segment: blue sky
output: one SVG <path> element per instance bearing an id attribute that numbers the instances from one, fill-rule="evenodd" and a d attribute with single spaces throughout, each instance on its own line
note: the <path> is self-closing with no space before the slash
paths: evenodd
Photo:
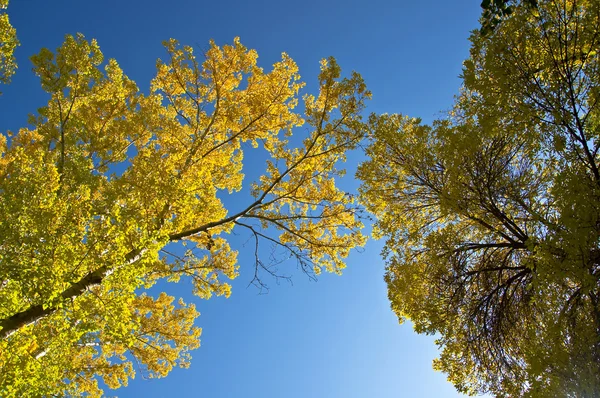
<path id="1" fill-rule="evenodd" d="M 374 95 L 367 112 L 397 112 L 420 117 L 428 121 L 450 107 L 459 87 L 462 62 L 468 55 L 468 33 L 478 26 L 479 0 L 372 1 L 334 0 L 227 2 L 133 0 L 96 2 L 69 0 L 11 0 L 8 11 L 22 44 L 17 51 L 19 70 L 11 85 L 2 87 L 0 102 L 0 132 L 25 126 L 28 114 L 44 104 L 45 97 L 27 59 L 43 47 L 56 49 L 66 34 L 82 33 L 88 38 L 96 38 L 106 57 L 116 59 L 129 77 L 145 92 L 155 71 L 156 59 L 165 55 L 160 42 L 172 37 L 183 43 L 205 48 L 212 37 L 218 44 L 229 43 L 239 35 L 243 44 L 258 51 L 260 65 L 267 68 L 285 51 L 297 62 L 308 92 L 315 92 L 319 59 L 333 54 L 345 72 L 355 70 L 362 74 Z M 383 242 L 371 241 L 362 252 L 353 252 L 343 276 L 323 275 L 313 283 L 292 264 L 280 270 L 293 276 L 293 284 L 266 279 L 271 289 L 268 294 L 259 295 L 256 288 L 247 286 L 252 277 L 251 249 L 243 246 L 244 235 L 234 237 L 234 245 L 240 252 L 241 274 L 233 283 L 233 296 L 196 302 L 201 315 L 197 323 L 203 328 L 202 347 L 193 353 L 191 369 L 173 371 L 166 379 L 152 380 L 134 379 L 128 387 L 109 393 L 121 397 L 443 397 L 459 396 L 443 374 L 432 371 L 431 361 L 438 353 L 431 337 L 416 335 L 409 324 L 399 325 L 389 306 L 383 275 L 385 266 L 379 256 Z M 356 189 L 352 168 L 362 159 L 358 152 L 349 159 L 349 172 L 343 187 Z M 169 293 L 188 297 L 189 286 L 183 283 L 169 287 Z"/>

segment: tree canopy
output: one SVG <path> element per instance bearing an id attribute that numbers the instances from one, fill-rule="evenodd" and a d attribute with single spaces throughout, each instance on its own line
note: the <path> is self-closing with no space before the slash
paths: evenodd
<path id="1" fill-rule="evenodd" d="M 158 281 L 191 280 L 194 294 L 202 298 L 231 293 L 226 280 L 237 277 L 237 252 L 228 244 L 228 236 L 236 229 L 246 230 L 254 241 L 256 272 L 272 272 L 269 262 L 292 258 L 307 273 L 326 271 L 340 273 L 350 249 L 364 244 L 360 210 L 353 197 L 337 188 L 335 178 L 344 172 L 338 165 L 366 134 L 360 113 L 370 95 L 358 73 L 344 79 L 334 58 L 322 60 L 318 94 L 303 96 L 303 113 L 297 111 L 302 84 L 295 62 L 285 53 L 268 73 L 257 65 L 257 53 L 244 47 L 239 40 L 221 47 L 212 42 L 203 56 L 197 58 L 192 48 L 171 40 L 165 42 L 168 58 L 158 62 L 150 93 L 143 95 L 112 58 L 105 63 L 97 42 L 70 35 L 54 53 L 46 48 L 32 58 L 35 72 L 49 97 L 48 103 L 30 118 L 31 127 L 0 134 L 0 394 L 4 397 L 39 396 L 101 396 L 103 386 L 116 389 L 138 373 L 145 377 L 164 377 L 173 367 L 189 365 L 189 351 L 199 347 L 200 328 L 193 323 L 198 314 L 194 306 L 163 293 L 154 296 L 145 292 Z M 244 155 L 255 148 L 267 157 L 261 177 L 250 184 L 249 202 L 229 211 L 221 199 L 242 189 Z M 271 260 L 260 257 L 259 242 L 275 246 Z"/>
<path id="2" fill-rule="evenodd" d="M 599 72 L 600 2 L 593 0 L 539 0 L 536 8 L 518 7 L 488 34 L 472 33 L 470 58 L 464 63 L 462 88 L 449 115 L 428 125 L 415 118 L 402 115 L 371 116 L 370 124 L 372 133 L 367 153 L 370 159 L 361 166 L 358 176 L 364 181 L 361 194 L 366 207 L 377 215 L 376 234 L 385 237 L 386 278 L 391 306 L 401 320 L 410 319 L 419 333 L 437 334 L 441 355 L 434 363 L 460 391 L 471 394 L 489 392 L 499 396 L 600 396 L 600 186 L 599 155 L 600 145 Z"/>

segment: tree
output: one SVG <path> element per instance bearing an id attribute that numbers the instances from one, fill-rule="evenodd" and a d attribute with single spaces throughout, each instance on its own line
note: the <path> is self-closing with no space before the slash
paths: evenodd
<path id="1" fill-rule="evenodd" d="M 385 236 L 386 278 L 390 301 L 401 322 L 410 319 L 418 333 L 437 334 L 441 355 L 434 363 L 461 392 L 472 394 L 490 392 L 502 397 L 600 396 L 600 185 L 599 158 L 600 142 L 599 75 L 600 2 L 581 0 L 539 1 L 537 11 L 520 6 L 489 35 L 473 32 L 471 53 L 463 68 L 463 86 L 450 115 L 427 126 L 417 119 L 401 115 L 371 116 L 372 137 L 367 152 L 370 159 L 360 166 L 358 175 L 363 181 L 361 196 L 368 209 L 377 215 L 376 234 Z"/>
<path id="2" fill-rule="evenodd" d="M 304 116 L 296 112 L 301 84 L 295 63 L 285 53 L 268 74 L 257 66 L 257 54 L 236 41 L 221 48 L 212 42 L 202 61 L 195 57 L 192 48 L 167 40 L 167 61 L 157 61 L 157 72 L 148 95 L 143 95 L 112 58 L 101 68 L 104 58 L 96 42 L 69 36 L 55 54 L 45 48 L 32 58 L 34 70 L 51 99 L 31 120 L 32 127 L 1 136 L 0 190 L 0 396 L 101 396 L 100 381 L 113 389 L 125 384 L 137 372 L 146 377 L 163 377 L 175 366 L 188 366 L 189 351 L 199 346 L 200 329 L 193 323 L 198 314 L 193 306 L 162 293 L 156 298 L 144 292 L 159 280 L 191 279 L 196 296 L 229 295 L 230 287 L 223 279 L 237 276 L 237 252 L 229 246 L 227 236 L 235 229 L 247 230 L 254 241 L 257 277 L 260 270 L 275 272 L 259 255 L 259 242 L 274 245 L 275 261 L 291 256 L 306 273 L 325 271 L 340 273 L 350 249 L 364 244 L 360 212 L 353 197 L 337 189 L 334 178 L 344 172 L 337 165 L 366 134 L 359 114 L 370 95 L 358 73 L 341 80 L 339 67 L 333 58 L 321 62 L 319 95 L 304 95 Z M 255 146 L 268 158 L 261 178 L 251 185 L 251 201 L 229 212 L 220 199 L 243 188 L 242 159 Z M 302 140 L 293 137 L 296 146 L 290 145 L 292 130 L 303 125 L 311 126 Z"/>
<path id="3" fill-rule="evenodd" d="M 11 26 L 7 13 L 2 11 L 8 7 L 8 0 L 0 0 L 0 83 L 8 83 L 16 68 L 16 64 L 14 56 L 14 50 L 19 44 L 16 35 L 16 30 Z"/>

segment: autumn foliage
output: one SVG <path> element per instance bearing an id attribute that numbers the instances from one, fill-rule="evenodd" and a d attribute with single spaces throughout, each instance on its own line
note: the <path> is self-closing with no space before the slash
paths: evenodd
<path id="1" fill-rule="evenodd" d="M 166 41 L 167 60 L 157 62 L 157 72 L 148 94 L 143 94 L 112 59 L 105 62 L 97 42 L 70 35 L 56 52 L 44 49 L 32 58 L 34 69 L 50 99 L 31 120 L 31 127 L 0 136 L 0 321 L 0 396 L 101 396 L 101 381 L 111 389 L 124 385 L 136 374 L 146 377 L 164 377 L 175 366 L 189 366 L 189 352 L 199 346 L 200 328 L 193 323 L 198 314 L 193 305 L 166 295 L 145 293 L 158 281 L 192 280 L 193 293 L 202 298 L 231 294 L 227 280 L 237 277 L 237 253 L 227 242 L 233 229 L 245 229 L 255 241 L 275 245 L 283 258 L 292 257 L 305 272 L 341 272 L 350 249 L 364 244 L 358 208 L 353 198 L 336 187 L 335 178 L 343 172 L 337 164 L 365 136 L 359 113 L 370 95 L 359 75 L 341 79 L 335 59 L 322 60 L 318 94 L 300 96 L 302 84 L 295 62 L 285 53 L 269 72 L 257 66 L 257 54 L 235 39 L 233 44 L 221 47 L 212 42 L 206 53 L 197 58 L 192 49 L 173 40 Z M 244 154 L 258 147 L 267 157 L 261 177 L 250 185 L 249 201 L 233 211 L 225 208 L 221 198 L 242 189 Z M 269 267 L 256 248 L 256 272 Z M 291 134 L 302 133 L 290 144 Z M 302 99 L 302 113 L 295 110 Z"/>
<path id="2" fill-rule="evenodd" d="M 16 36 L 16 31 L 10 23 L 9 16 L 5 11 L 8 5 L 8 0 L 0 0 L 0 83 L 7 83 L 10 81 L 10 77 L 15 73 L 16 67 L 16 61 L 14 55 L 14 50 L 19 43 Z"/>
<path id="3" fill-rule="evenodd" d="M 415 118 L 399 115 L 372 116 L 370 124 L 373 133 L 367 153 L 370 159 L 362 165 L 359 175 L 364 181 L 361 195 L 367 207 L 377 215 L 376 235 L 386 237 L 387 281 L 392 308 L 401 320 L 410 319 L 419 333 L 437 334 L 441 353 L 435 364 L 460 391 L 471 394 L 490 392 L 498 396 L 559 397 L 600 396 L 600 128 L 600 61 L 598 52 L 600 35 L 600 2 L 584 0 L 537 1 L 537 7 L 517 7 L 490 33 L 473 32 L 470 58 L 464 64 L 462 89 L 449 116 L 427 125 Z"/>
<path id="4" fill-rule="evenodd" d="M 472 32 L 470 57 L 464 63 L 461 90 L 447 115 L 429 124 L 402 114 L 371 115 L 367 123 L 360 118 L 370 93 L 356 72 L 344 79 L 334 58 L 321 61 L 318 93 L 305 95 L 296 64 L 285 52 L 268 72 L 258 66 L 257 53 L 244 47 L 236 37 L 231 45 L 210 44 L 203 54 L 172 39 L 165 42 L 167 56 L 159 62 L 148 93 L 142 93 L 112 58 L 106 61 L 96 41 L 70 35 L 56 51 L 44 49 L 30 59 L 49 102 L 31 117 L 29 126 L 0 136 L 0 396 L 101 396 L 104 388 L 124 387 L 134 376 L 164 377 L 175 367 L 189 366 L 190 351 L 199 347 L 201 334 L 194 305 L 157 290 L 157 283 L 187 281 L 197 297 L 229 296 L 240 266 L 253 267 L 256 285 L 272 265 L 291 259 L 305 273 L 341 272 L 351 249 L 363 245 L 362 205 L 377 217 L 372 235 L 385 238 L 386 281 L 392 308 L 401 322 L 411 320 L 417 332 L 436 335 L 441 354 L 434 363 L 463 394 L 489 393 L 503 397 L 600 397 L 600 7 L 598 0 L 483 0 L 482 29 Z M 18 40 L 5 12 L 8 0 L 0 0 L 0 83 L 7 83 L 17 67 L 13 56 Z M 367 155 L 356 176 L 362 180 L 360 203 L 336 184 L 348 151 L 361 146 Z M 254 263 L 240 265 L 230 238 L 234 230 L 247 232 Z M 244 161 L 257 151 L 263 157 L 258 179 L 245 182 Z M 259 245 L 273 246 L 271 258 L 262 257 Z M 224 197 L 236 197 L 236 206 L 226 207 Z"/>

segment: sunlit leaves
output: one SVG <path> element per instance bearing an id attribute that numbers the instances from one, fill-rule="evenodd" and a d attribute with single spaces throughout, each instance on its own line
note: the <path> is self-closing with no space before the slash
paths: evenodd
<path id="1" fill-rule="evenodd" d="M 296 111 L 302 86 L 295 62 L 284 53 L 268 72 L 257 66 L 257 54 L 235 39 L 233 45 L 218 46 L 213 42 L 200 59 L 191 48 L 170 40 L 165 43 L 167 58 L 158 62 L 150 94 L 143 96 L 114 60 L 105 61 L 96 41 L 69 36 L 56 52 L 45 49 L 32 58 L 34 70 L 51 99 L 31 120 L 32 127 L 0 140 L 0 201 L 2 242 L 0 246 L 0 396 L 83 394 L 100 397 L 102 382 L 111 389 L 124 385 L 134 376 L 163 377 L 175 366 L 189 365 L 189 351 L 199 346 L 200 329 L 193 323 L 198 314 L 193 306 L 150 289 L 157 281 L 191 280 L 192 293 L 201 298 L 232 294 L 227 280 L 238 276 L 238 253 L 227 240 L 234 227 L 246 232 L 253 241 L 255 283 L 263 286 L 261 271 L 274 274 L 271 266 L 291 257 L 308 274 L 325 270 L 339 273 L 351 248 L 364 244 L 360 210 L 353 198 L 335 186 L 347 151 L 355 148 L 366 132 L 359 114 L 370 95 L 358 73 L 343 79 L 334 58 L 322 62 L 318 96 L 305 96 L 305 115 Z M 255 147 L 268 156 L 264 173 L 251 186 L 251 194 L 236 209 L 226 210 L 222 197 L 242 190 L 244 153 Z M 275 246 L 271 258 L 263 259 L 259 245 Z M 296 148 L 288 144 L 293 130 L 303 134 Z M 305 133 L 294 128 L 305 125 Z"/>
<path id="2" fill-rule="evenodd" d="M 0 0 L 0 83 L 8 83 L 12 75 L 14 74 L 17 67 L 16 61 L 14 55 L 15 48 L 19 45 L 16 35 L 16 31 L 10 23 L 8 15 L 5 10 L 8 6 L 8 0 Z"/>

